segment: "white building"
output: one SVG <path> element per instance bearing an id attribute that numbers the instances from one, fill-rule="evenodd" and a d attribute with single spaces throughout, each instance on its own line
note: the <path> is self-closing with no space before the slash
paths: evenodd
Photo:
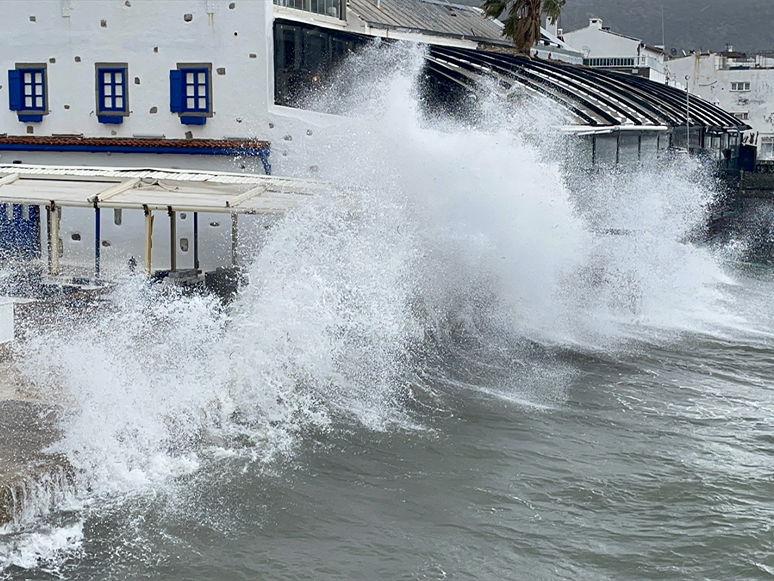
<path id="1" fill-rule="evenodd" d="M 566 43 L 576 49 L 581 51 L 583 55 L 583 64 L 593 67 L 611 69 L 638 75 L 659 82 L 666 82 L 665 65 L 665 54 L 663 48 L 649 45 L 638 39 L 611 31 L 609 27 L 604 27 L 602 19 L 594 17 L 589 19 L 589 26 L 580 29 L 564 33 L 563 38 Z"/>
<path id="2" fill-rule="evenodd" d="M 507 49 L 500 22 L 485 18 L 481 9 L 425 0 L 88 0 L 2 0 L 0 80 L 0 164 L 152 168 L 175 168 L 218 172 L 273 173 L 279 175 L 298 174 L 300 160 L 316 148 L 325 128 L 336 122 L 331 116 L 304 110 L 293 100 L 311 83 L 325 83 L 335 64 L 370 36 L 471 49 L 496 46 Z M 30 246 L 28 255 L 46 257 L 46 232 L 52 228 L 42 207 L 8 203 L 0 214 L 0 252 Z M 143 252 L 142 216 L 104 212 L 99 220 L 103 247 L 102 265 L 125 263 Z M 160 215 L 153 233 L 153 256 L 170 256 L 171 270 L 200 266 L 191 256 L 190 212 L 170 212 L 173 222 Z M 64 271 L 69 263 L 81 263 L 95 252 L 91 210 L 64 208 L 62 223 L 55 225 L 62 239 L 58 246 Z M 200 222 L 207 227 L 198 235 L 231 250 L 230 221 L 202 215 Z M 547 36 L 536 49 L 572 60 L 580 56 Z M 131 224 L 137 241 L 118 233 Z M 207 268 L 219 266 L 218 257 L 209 257 Z M 228 249 L 220 262 L 231 265 Z"/>
<path id="3" fill-rule="evenodd" d="M 744 142 L 758 147 L 758 160 L 774 160 L 774 58 L 757 55 L 749 56 L 742 53 L 728 51 L 719 53 L 697 53 L 669 61 L 669 69 L 678 81 L 687 85 L 690 92 L 718 105 L 752 127 L 745 135 Z"/>

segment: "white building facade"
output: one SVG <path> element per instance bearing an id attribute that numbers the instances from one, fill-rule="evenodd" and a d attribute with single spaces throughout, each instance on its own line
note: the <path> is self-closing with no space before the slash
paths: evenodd
<path id="1" fill-rule="evenodd" d="M 252 171 L 266 171 L 262 159 L 279 133 L 305 124 L 273 108 L 272 65 L 272 5 L 264 1 L 130 0 L 29 0 L 3 2 L 3 49 L 0 62 L 5 82 L 0 83 L 0 160 L 85 165 L 144 165 Z M 299 129 L 293 138 L 303 142 L 306 132 Z"/>
<path id="2" fill-rule="evenodd" d="M 744 136 L 744 143 L 756 146 L 758 159 L 770 161 L 774 160 L 774 58 L 756 55 L 749 56 L 734 52 L 723 52 L 719 53 L 697 53 L 681 58 L 669 61 L 669 69 L 679 82 L 686 84 L 690 92 L 718 105 L 752 127 Z"/>
<path id="3" fill-rule="evenodd" d="M 648 45 L 641 40 L 611 31 L 609 27 L 604 27 L 602 19 L 594 17 L 589 19 L 589 26 L 580 29 L 563 33 L 563 39 L 569 45 L 583 53 L 583 64 L 592 67 L 610 69 L 639 75 L 657 82 L 666 82 L 665 59 L 665 54 L 662 48 Z"/>
<path id="4" fill-rule="evenodd" d="M 277 23 L 298 23 L 330 33 L 346 33 L 476 49 L 486 43 L 507 46 L 500 23 L 486 18 L 479 8 L 419 0 L 285 0 L 4 0 L 2 4 L 0 71 L 0 164 L 15 161 L 86 165 L 139 165 L 260 172 L 269 171 L 268 162 L 279 175 L 289 171 L 295 152 L 314 148 L 315 128 L 328 126 L 336 120 L 313 112 L 276 105 L 275 70 L 278 66 L 276 49 L 285 39 L 274 39 Z M 330 60 L 338 45 L 310 32 L 300 39 L 289 64 L 307 74 L 319 54 Z M 579 54 L 547 39 L 535 49 L 553 57 L 579 61 Z"/>
<path id="5" fill-rule="evenodd" d="M 337 117 L 286 105 L 275 85 L 278 79 L 301 87 L 328 75 L 337 61 L 367 36 L 477 49 L 482 43 L 506 45 L 500 23 L 484 17 L 480 9 L 416 0 L 405 6 L 406 0 L 352 0 L 352 10 L 344 0 L 3 0 L 0 24 L 0 166 L 27 165 L 153 168 L 282 175 L 311 176 L 316 166 L 301 167 L 316 148 L 326 128 L 337 123 Z M 235 255 L 232 222 L 221 217 L 169 211 L 158 212 L 152 240 L 153 265 L 172 262 L 172 270 L 231 266 Z M 26 247 L 23 257 L 47 259 L 46 232 L 51 232 L 51 212 L 42 207 L 7 203 L 0 215 L 0 254 Z M 135 262 L 143 247 L 143 211 L 103 212 L 99 219 L 103 269 Z M 62 237 L 53 244 L 59 251 L 63 272 L 70 265 L 89 262 L 96 250 L 90 230 L 94 225 L 93 209 L 59 207 L 56 229 Z M 201 226 L 195 237 L 203 243 L 200 259 L 192 257 L 192 216 Z M 541 48 L 562 54 L 561 43 Z M 207 255 L 207 248 L 224 249 Z"/>

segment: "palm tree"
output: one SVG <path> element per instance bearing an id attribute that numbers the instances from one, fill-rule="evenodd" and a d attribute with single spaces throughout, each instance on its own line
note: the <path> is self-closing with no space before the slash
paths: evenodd
<path id="1" fill-rule="evenodd" d="M 519 51 L 528 54 L 531 48 L 540 37 L 541 14 L 545 14 L 556 22 L 566 0 L 484 0 L 482 7 L 487 16 L 498 19 L 508 8 L 508 15 L 503 22 L 503 36 L 511 38 Z"/>

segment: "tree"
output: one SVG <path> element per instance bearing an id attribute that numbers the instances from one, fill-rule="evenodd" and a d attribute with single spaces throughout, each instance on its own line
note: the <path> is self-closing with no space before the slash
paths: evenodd
<path id="1" fill-rule="evenodd" d="M 508 9 L 508 15 L 503 22 L 503 36 L 511 38 L 519 52 L 529 54 L 531 48 L 540 37 L 541 15 L 545 14 L 556 22 L 566 0 L 484 0 L 482 7 L 486 15 L 493 18 L 498 18 Z"/>

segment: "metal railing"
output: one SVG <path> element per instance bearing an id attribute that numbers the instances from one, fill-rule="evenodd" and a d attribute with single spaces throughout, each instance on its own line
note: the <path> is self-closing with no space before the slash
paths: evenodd
<path id="1" fill-rule="evenodd" d="M 590 57 L 582 59 L 584 65 L 596 68 L 651 68 L 655 70 L 663 72 L 664 68 L 662 63 L 657 59 L 651 56 L 644 55 L 629 57 Z"/>

